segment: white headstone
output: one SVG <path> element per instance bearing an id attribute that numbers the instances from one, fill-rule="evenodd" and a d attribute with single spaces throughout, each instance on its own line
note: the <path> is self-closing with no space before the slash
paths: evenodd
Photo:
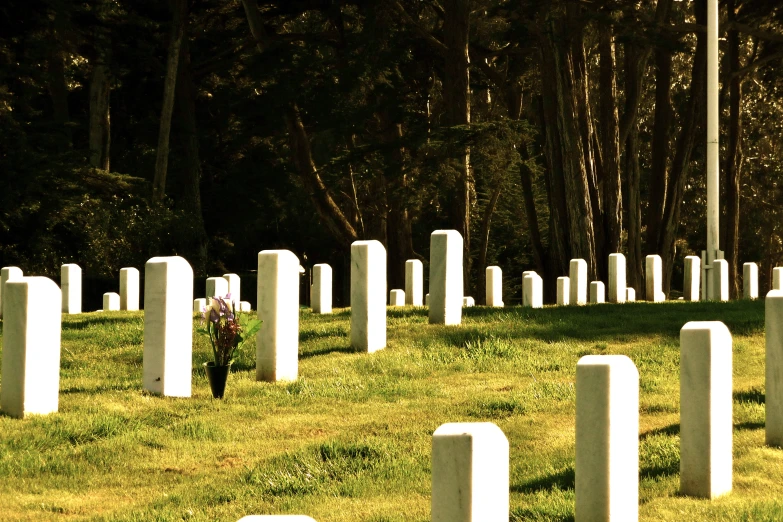
<path id="1" fill-rule="evenodd" d="M 626 302 L 634 302 L 635 300 L 635 289 L 627 286 L 626 291 Z"/>
<path id="2" fill-rule="evenodd" d="M 120 295 L 113 292 L 103 293 L 103 311 L 120 311 Z"/>
<path id="3" fill-rule="evenodd" d="M 557 289 L 556 302 L 558 306 L 567 305 L 569 304 L 570 292 L 570 281 L 569 277 L 562 276 L 557 278 Z"/>
<path id="4" fill-rule="evenodd" d="M 433 434 L 432 447 L 432 522 L 509 522 L 509 443 L 503 432 L 494 423 L 448 423 L 440 426 Z"/>
<path id="5" fill-rule="evenodd" d="M 778 447 L 783 446 L 783 290 L 773 290 L 768 291 L 765 301 L 765 336 L 766 340 L 765 369 L 765 376 L 766 444 Z"/>
<path id="6" fill-rule="evenodd" d="M 2 308 L 2 294 L 5 283 L 10 280 L 18 280 L 22 278 L 23 274 L 22 270 L 17 267 L 3 267 L 0 271 L 0 319 L 3 315 Z"/>
<path id="7" fill-rule="evenodd" d="M 714 273 L 712 277 L 713 289 L 713 295 L 715 300 L 720 301 L 729 301 L 728 269 L 728 262 L 724 259 L 717 259 L 713 261 L 713 271 Z"/>
<path id="8" fill-rule="evenodd" d="M 200 313 L 205 311 L 206 307 L 206 298 L 195 298 L 193 304 L 193 312 L 196 313 Z"/>
<path id="9" fill-rule="evenodd" d="M 0 406 L 5 413 L 13 417 L 22 418 L 29 414 L 46 414 L 58 411 L 61 335 L 61 292 L 56 283 L 46 277 L 23 277 L 7 281 L 4 288 L 5 314 L 3 328 L 2 373 L 0 380 Z"/>
<path id="10" fill-rule="evenodd" d="M 686 256 L 684 259 L 684 273 L 683 296 L 684 300 L 694 302 L 700 300 L 701 259 L 697 256 Z"/>
<path id="11" fill-rule="evenodd" d="M 376 240 L 358 241 L 351 244 L 351 300 L 350 343 L 354 350 L 371 353 L 386 347 L 386 290 L 387 262 L 386 251 L 382 244 Z"/>
<path id="12" fill-rule="evenodd" d="M 224 298 L 228 293 L 228 281 L 222 277 L 210 277 L 206 279 L 206 290 L 205 297 L 208 299 L 214 297 L 220 297 Z"/>
<path id="13" fill-rule="evenodd" d="M 773 281 L 772 284 L 772 289 L 783 289 L 783 267 L 774 267 L 772 270 Z"/>
<path id="14" fill-rule="evenodd" d="M 423 302 L 423 264 L 419 259 L 407 260 L 405 264 L 405 288 L 406 304 L 414 306 L 422 306 Z"/>
<path id="15" fill-rule="evenodd" d="M 632 360 L 622 355 L 587 355 L 578 360 L 576 374 L 576 413 L 575 520 L 638 521 L 639 427 L 639 374 Z"/>
<path id="16" fill-rule="evenodd" d="M 429 298 L 430 294 L 428 292 L 425 296 L 425 303 L 424 301 L 425 306 L 429 306 Z"/>
<path id="17" fill-rule="evenodd" d="M 756 263 L 752 262 L 743 263 L 743 297 L 746 299 L 758 299 L 758 267 Z"/>
<path id="18" fill-rule="evenodd" d="M 605 303 L 605 286 L 603 282 L 599 281 L 594 281 L 590 283 L 590 303 L 596 304 Z"/>
<path id="19" fill-rule="evenodd" d="M 332 269 L 330 265 L 326 264 L 317 264 L 313 266 L 313 280 L 311 290 L 311 306 L 313 313 L 320 314 L 327 314 L 332 313 Z"/>
<path id="20" fill-rule="evenodd" d="M 611 303 L 622 303 L 626 301 L 626 260 L 624 255 L 620 253 L 614 253 L 609 255 L 609 270 L 608 301 Z"/>
<path id="21" fill-rule="evenodd" d="M 527 271 L 523 273 L 523 300 L 522 307 L 543 308 L 543 280 L 535 271 Z"/>
<path id="22" fill-rule="evenodd" d="M 463 307 L 471 307 L 475 306 L 475 301 L 473 297 L 469 296 L 465 296 L 464 298 L 463 296 Z"/>
<path id="23" fill-rule="evenodd" d="M 659 302 L 664 300 L 665 296 L 662 291 L 662 261 L 660 255 L 648 255 L 646 258 L 645 282 L 646 296 L 646 301 Z"/>
<path id="24" fill-rule="evenodd" d="M 732 337 L 727 327 L 720 321 L 696 321 L 687 323 L 680 331 L 681 356 L 680 367 L 680 490 L 682 494 L 713 499 L 732 490 Z"/>
<path id="25" fill-rule="evenodd" d="M 193 270 L 184 258 L 177 256 L 170 257 L 154 257 L 148 260 L 145 266 L 145 284 L 143 360 L 143 388 L 152 393 L 166 396 L 191 397 L 193 320 L 192 308 L 193 298 Z"/>
<path id="26" fill-rule="evenodd" d="M 569 275 L 570 286 L 568 304 L 583 305 L 587 303 L 588 284 L 587 277 L 587 265 L 585 259 L 574 259 L 570 260 Z"/>
<path id="27" fill-rule="evenodd" d="M 227 281 L 227 293 L 231 295 L 230 301 L 234 303 L 237 307 L 241 301 L 241 279 L 237 274 L 233 273 L 223 274 L 223 278 Z M 224 297 L 226 294 L 223 294 Z"/>
<path id="28" fill-rule="evenodd" d="M 136 311 L 139 310 L 139 288 L 140 275 L 138 269 L 130 267 L 120 269 L 120 310 Z"/>
<path id="29" fill-rule="evenodd" d="M 429 324 L 437 324 L 456 325 L 461 323 L 463 300 L 463 237 L 455 230 L 436 230 L 431 234 L 430 251 L 430 267 L 429 288 L 430 292 L 429 313 Z"/>
<path id="30" fill-rule="evenodd" d="M 256 380 L 271 382 L 296 380 L 298 376 L 299 306 L 299 261 L 296 255 L 287 250 L 265 250 L 258 253 L 257 284 L 257 298 L 258 318 L 263 322 L 257 334 L 256 349 Z"/>
<path id="31" fill-rule="evenodd" d="M 246 301 L 240 301 L 239 306 L 239 311 L 244 312 L 250 312 L 252 311 L 252 307 L 250 302 Z"/>
<path id="32" fill-rule="evenodd" d="M 400 306 L 405 306 L 405 294 L 404 290 L 398 289 L 394 289 L 390 291 L 389 305 L 397 307 Z"/>
<path id="33" fill-rule="evenodd" d="M 490 266 L 486 268 L 486 305 L 492 307 L 504 307 L 502 291 L 502 271 L 500 267 L 496 266 Z"/>
<path id="34" fill-rule="evenodd" d="M 82 290 L 82 272 L 80 267 L 75 264 L 64 264 L 61 268 L 62 311 L 63 313 L 72 314 L 77 314 L 81 313 Z"/>

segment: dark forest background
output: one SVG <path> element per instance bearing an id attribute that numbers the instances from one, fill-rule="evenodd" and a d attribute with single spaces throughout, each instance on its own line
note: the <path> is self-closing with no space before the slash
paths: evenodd
<path id="1" fill-rule="evenodd" d="M 377 238 L 388 248 L 389 288 L 402 288 L 405 259 L 428 259 L 429 234 L 437 228 L 457 228 L 465 239 L 466 293 L 483 302 L 484 267 L 497 263 L 504 271 L 507 295 L 518 293 L 523 269 L 535 269 L 552 285 L 574 256 L 586 259 L 591 279 L 606 278 L 608 253 L 626 253 L 629 284 L 642 294 L 643 257 L 654 252 L 663 256 L 666 291 L 681 289 L 682 258 L 705 248 L 706 1 L 527 0 L 286 0 L 260 3 L 255 0 L 47 0 L 6 1 L 0 4 L 0 264 L 58 278 L 61 263 L 77 262 L 88 276 L 116 278 L 121 266 L 140 267 L 150 256 L 176 254 L 187 257 L 198 276 L 252 272 L 261 249 L 286 248 L 296 252 L 305 267 L 324 261 L 333 265 L 338 286 L 344 289 L 351 241 Z M 783 132 L 783 5 L 775 0 L 721 0 L 721 246 L 729 263 L 733 296 L 741 286 L 742 262 L 758 261 L 762 290 L 768 287 L 772 268 L 783 261 Z"/>

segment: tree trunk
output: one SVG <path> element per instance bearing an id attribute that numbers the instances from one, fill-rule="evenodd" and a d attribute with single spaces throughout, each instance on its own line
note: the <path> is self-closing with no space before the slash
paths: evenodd
<path id="1" fill-rule="evenodd" d="M 675 253 L 675 242 L 680 220 L 680 214 L 685 182 L 688 176 L 691 157 L 697 136 L 697 128 L 705 128 L 706 114 L 706 55 L 707 49 L 706 32 L 699 32 L 693 62 L 688 103 L 682 117 L 681 130 L 678 138 L 663 212 L 659 250 L 662 258 L 663 290 L 668 295 L 671 285 L 671 278 Z M 706 26 L 706 0 L 695 0 L 695 15 L 697 24 Z"/>
<path id="2" fill-rule="evenodd" d="M 178 75 L 177 71 L 180 57 L 180 49 L 184 35 L 187 15 L 187 0 L 169 0 L 172 12 L 172 22 L 168 53 L 166 74 L 164 80 L 164 90 L 157 147 L 152 199 L 153 203 L 162 203 L 165 196 L 167 171 L 168 167 L 169 143 L 172 117 L 174 106 L 176 81 Z"/>
<path id="3" fill-rule="evenodd" d="M 48 56 L 47 63 L 48 88 L 52 102 L 53 110 L 53 118 L 57 128 L 62 135 L 61 152 L 68 149 L 72 146 L 72 133 L 68 125 L 69 119 L 68 89 L 65 77 L 65 52 L 64 48 L 65 28 L 65 22 L 61 7 L 56 4 Z"/>
<path id="4" fill-rule="evenodd" d="M 628 255 L 626 270 L 627 284 L 641 294 L 644 286 L 642 282 L 641 216 L 640 172 L 639 157 L 639 133 L 638 128 L 635 124 L 629 132 L 625 148 L 625 170 L 627 174 L 628 216 L 628 243 L 627 247 Z"/>
<path id="5" fill-rule="evenodd" d="M 89 134 L 90 164 L 95 168 L 106 171 L 110 171 L 110 79 L 108 66 L 101 61 L 96 63 L 93 68 L 90 81 Z"/>
<path id="6" fill-rule="evenodd" d="M 443 5 L 445 14 L 443 27 L 444 41 L 446 48 L 443 83 L 443 99 L 445 107 L 444 124 L 448 126 L 466 125 L 470 123 L 469 45 L 469 34 L 470 4 L 469 0 L 444 0 Z M 471 259 L 470 215 L 471 207 L 472 179 L 469 148 L 466 147 L 456 153 L 455 168 L 457 175 L 450 197 L 452 206 L 450 218 L 453 228 L 462 234 L 464 247 L 464 287 L 465 295 L 470 295 L 472 266 Z"/>
<path id="7" fill-rule="evenodd" d="M 547 274 L 548 270 L 545 252 L 542 242 L 532 184 L 532 177 L 530 168 L 528 162 L 530 159 L 527 148 L 527 144 L 523 142 L 518 147 L 522 161 L 519 166 L 520 182 L 522 188 L 525 213 L 527 220 L 528 227 L 535 265 L 538 272 L 542 278 Z"/>
<path id="8" fill-rule="evenodd" d="M 738 30 L 728 30 L 727 40 L 728 54 L 728 73 L 731 79 L 729 83 L 729 106 L 730 112 L 728 133 L 727 154 L 725 170 L 726 176 L 726 217 L 724 228 L 726 232 L 725 241 L 725 256 L 728 261 L 729 269 L 729 286 L 731 297 L 736 298 L 740 296 L 739 273 L 739 221 L 740 191 L 743 153 L 741 145 L 742 141 L 742 126 L 741 111 L 742 83 L 741 76 L 733 74 L 740 69 L 740 40 Z M 728 19 L 730 23 L 736 19 L 736 0 L 727 0 Z"/>
<path id="9" fill-rule="evenodd" d="M 176 89 L 176 106 L 179 123 L 178 130 L 183 148 L 183 167 L 181 205 L 183 210 L 189 214 L 193 233 L 188 250 L 196 255 L 191 262 L 195 273 L 199 274 L 206 273 L 206 268 L 208 241 L 203 218 L 200 188 L 202 174 L 196 117 L 196 90 L 193 78 L 189 48 L 189 39 L 186 31 L 182 42 Z"/>
<path id="10" fill-rule="evenodd" d="M 587 263 L 589 277 L 594 277 L 596 273 L 595 235 L 593 225 L 593 216 L 586 158 L 591 157 L 583 149 L 592 145 L 583 141 L 580 131 L 577 86 L 574 76 L 575 59 L 572 55 L 573 45 L 569 45 L 567 35 L 570 31 L 561 20 L 550 19 L 546 22 L 546 29 L 541 35 L 540 47 L 542 68 L 542 91 L 544 102 L 544 112 L 547 156 L 550 169 L 550 203 L 553 207 L 550 216 L 554 216 L 553 227 L 563 227 L 567 234 L 571 257 L 584 259 Z M 555 240 L 556 256 L 565 255 L 562 259 L 562 272 L 567 273 L 569 249 L 559 245 L 556 230 L 549 230 Z M 558 204 L 565 208 L 567 227 L 557 221 L 563 217 L 560 211 L 553 208 Z"/>
<path id="11" fill-rule="evenodd" d="M 605 228 L 605 248 L 601 254 L 599 266 L 606 267 L 599 272 L 608 274 L 608 254 L 620 252 L 622 227 L 622 189 L 620 173 L 619 120 L 617 105 L 616 74 L 616 64 L 612 25 L 607 25 L 600 29 L 599 40 L 600 68 L 600 111 L 601 133 L 601 153 L 603 176 L 603 209 Z"/>
<path id="12" fill-rule="evenodd" d="M 498 180 L 497 186 L 493 188 L 490 198 L 484 210 L 480 226 L 480 240 L 478 264 L 479 270 L 485 269 L 487 265 L 487 255 L 491 222 L 492 216 L 496 207 L 502 188 L 502 180 Z M 482 304 L 486 305 L 486 278 L 485 274 L 479 273 L 477 276 L 477 289 L 475 297 L 476 302 Z"/>

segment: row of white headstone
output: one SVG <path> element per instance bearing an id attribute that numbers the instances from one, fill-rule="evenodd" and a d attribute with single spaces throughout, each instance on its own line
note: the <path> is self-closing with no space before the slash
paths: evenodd
<path id="1" fill-rule="evenodd" d="M 586 355 L 578 361 L 576 371 L 575 520 L 638 520 L 639 482 L 639 373 L 631 359 L 622 355 Z M 727 327 L 720 321 L 688 322 L 680 331 L 680 492 L 685 495 L 711 499 L 730 493 L 732 487 L 733 404 L 732 387 L 732 337 Z M 432 446 L 432 521 L 437 522 L 509 522 L 509 443 L 502 431 L 493 423 L 447 423 L 434 431 Z M 771 290 L 766 299 L 766 445 L 783 446 L 783 290 Z M 307 517 L 282 519 L 280 515 L 244 517 L 242 521 L 260 520 L 312 520 Z"/>

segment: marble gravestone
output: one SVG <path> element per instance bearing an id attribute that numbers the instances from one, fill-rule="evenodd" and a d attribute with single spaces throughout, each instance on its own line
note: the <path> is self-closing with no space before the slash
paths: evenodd
<path id="1" fill-rule="evenodd" d="M 605 287 L 603 282 L 599 281 L 594 281 L 590 283 L 590 303 L 595 304 L 600 304 L 605 302 Z"/>
<path id="2" fill-rule="evenodd" d="M 523 273 L 523 300 L 522 307 L 543 308 L 543 280 L 535 271 L 527 271 Z"/>
<path id="3" fill-rule="evenodd" d="M 432 522 L 509 522 L 509 443 L 503 432 L 494 423 L 445 423 L 435 430 L 432 440 Z"/>
<path id="4" fill-rule="evenodd" d="M 463 296 L 463 307 L 471 307 L 475 306 L 475 301 L 473 297 L 469 296 L 465 296 L 464 298 Z"/>
<path id="5" fill-rule="evenodd" d="M 700 288 L 701 266 L 701 258 L 697 256 L 686 256 L 684 259 L 684 273 L 683 296 L 684 300 L 694 302 L 700 300 Z"/>
<path id="6" fill-rule="evenodd" d="M 103 311 L 120 311 L 120 295 L 113 292 L 103 293 Z"/>
<path id="7" fill-rule="evenodd" d="M 328 314 L 332 313 L 332 269 L 330 265 L 321 263 L 313 265 L 313 280 L 311 290 L 311 307 L 314 314 Z"/>
<path id="8" fill-rule="evenodd" d="M 238 274 L 232 273 L 228 273 L 221 276 L 226 280 L 227 284 L 227 292 L 223 296 L 230 294 L 230 301 L 234 303 L 236 308 L 238 309 L 240 305 L 241 299 L 241 279 Z"/>
<path id="9" fill-rule="evenodd" d="M 748 299 L 758 299 L 758 265 L 753 262 L 748 262 L 743 264 L 743 298 Z"/>
<path id="10" fill-rule="evenodd" d="M 61 290 L 54 281 L 44 277 L 23 277 L 6 281 L 4 290 L 5 312 L 3 327 L 2 374 L 0 376 L 0 408 L 11 417 L 22 418 L 30 414 L 43 415 L 58 411 L 61 340 Z"/>
<path id="11" fill-rule="evenodd" d="M 569 278 L 570 286 L 568 304 L 583 305 L 587 303 L 587 293 L 588 289 L 587 272 L 587 262 L 583 259 L 571 259 L 569 267 Z"/>
<path id="12" fill-rule="evenodd" d="M 225 298 L 229 291 L 228 288 L 228 281 L 222 277 L 208 277 L 206 281 L 205 297 L 208 299 L 215 297 Z"/>
<path id="13" fill-rule="evenodd" d="M 576 371 L 576 438 L 575 493 L 576 499 L 575 520 L 638 521 L 639 432 L 639 374 L 632 360 L 622 355 L 586 355 L 578 361 Z"/>
<path id="14" fill-rule="evenodd" d="M 660 255 L 647 255 L 645 261 L 645 288 L 646 292 L 645 297 L 647 301 L 654 302 L 661 302 L 665 300 L 665 295 L 662 291 L 662 261 Z"/>
<path id="15" fill-rule="evenodd" d="M 140 300 L 139 295 L 140 286 L 139 284 L 140 278 L 139 270 L 133 267 L 128 267 L 120 269 L 120 310 L 135 311 L 139 311 L 139 304 Z"/>
<path id="16" fill-rule="evenodd" d="M 626 291 L 626 302 L 634 302 L 636 297 L 635 294 L 635 289 L 627 286 Z"/>
<path id="17" fill-rule="evenodd" d="M 351 291 L 350 344 L 355 350 L 370 353 L 385 348 L 387 340 L 386 311 L 386 293 L 387 259 L 386 251 L 382 244 L 376 240 L 358 241 L 351 244 Z"/>
<path id="18" fill-rule="evenodd" d="M 6 282 L 12 280 L 18 280 L 22 278 L 23 274 L 22 270 L 17 267 L 3 267 L 0 271 L 0 318 L 4 317 L 3 316 L 2 299 L 2 293 Z"/>
<path id="19" fill-rule="evenodd" d="M 724 259 L 717 259 L 713 261 L 713 267 L 712 269 L 714 273 L 712 277 L 713 291 L 713 299 L 719 301 L 724 302 L 729 300 L 728 275 L 728 262 Z"/>
<path id="20" fill-rule="evenodd" d="M 496 266 L 490 266 L 486 268 L 485 277 L 486 275 L 485 293 L 486 305 L 492 307 L 504 307 L 502 291 L 502 271 L 500 267 Z"/>
<path id="21" fill-rule="evenodd" d="M 82 302 L 82 270 L 77 264 L 64 264 L 61 268 L 62 312 L 68 314 L 80 314 Z"/>
<path id="22" fill-rule="evenodd" d="M 783 290 L 775 289 L 769 291 L 765 299 L 765 409 L 766 413 L 765 428 L 765 440 L 767 445 L 778 447 L 783 447 Z"/>
<path id="23" fill-rule="evenodd" d="M 436 230 L 431 235 L 430 249 L 429 306 L 429 324 L 457 325 L 461 323 L 463 302 L 463 237 L 455 230 Z"/>
<path id="24" fill-rule="evenodd" d="M 608 293 L 607 300 L 611 303 L 622 303 L 626 301 L 626 260 L 624 255 L 620 253 L 614 253 L 609 255 L 609 270 Z"/>
<path id="25" fill-rule="evenodd" d="M 733 429 L 732 410 L 732 337 L 727 327 L 720 321 L 692 321 L 684 325 L 680 333 L 680 493 L 687 495 L 711 499 L 730 492 L 732 488 L 732 433 Z"/>
<path id="26" fill-rule="evenodd" d="M 154 394 L 177 397 L 190 397 L 192 381 L 193 301 L 193 270 L 184 258 L 177 256 L 169 257 L 153 257 L 145 264 L 143 358 L 142 378 L 144 389 Z"/>
<path id="27" fill-rule="evenodd" d="M 206 298 L 195 298 L 193 304 L 193 312 L 196 313 L 200 313 L 205 312 L 206 308 L 207 301 Z"/>
<path id="28" fill-rule="evenodd" d="M 256 381 L 276 382 L 281 381 L 295 381 L 298 377 L 299 321 L 299 285 L 300 281 L 299 258 L 288 250 L 265 250 L 258 253 L 257 284 L 257 313 L 262 325 L 257 334 L 256 345 Z"/>
<path id="29" fill-rule="evenodd" d="M 405 263 L 405 293 L 406 305 L 419 306 L 423 306 L 423 264 L 419 259 L 407 260 Z"/>
<path id="30" fill-rule="evenodd" d="M 562 276 L 557 278 L 557 289 L 556 302 L 558 306 L 568 305 L 570 296 L 570 281 L 569 277 Z"/>
<path id="31" fill-rule="evenodd" d="M 390 291 L 389 304 L 390 306 L 397 307 L 405 306 L 405 294 L 404 290 L 398 289 L 394 289 Z"/>
<path id="32" fill-rule="evenodd" d="M 772 270 L 772 275 L 773 279 L 772 284 L 772 289 L 783 289 L 783 267 L 774 267 Z"/>

